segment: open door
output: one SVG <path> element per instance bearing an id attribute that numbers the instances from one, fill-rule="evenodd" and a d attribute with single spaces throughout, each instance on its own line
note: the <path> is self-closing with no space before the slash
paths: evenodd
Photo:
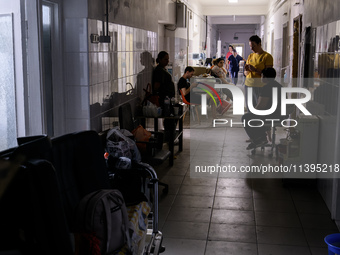
<path id="1" fill-rule="evenodd" d="M 291 85 L 293 87 L 298 87 L 298 77 L 301 77 L 299 71 L 300 48 L 300 42 L 301 38 L 300 37 L 301 33 L 302 19 L 302 15 L 300 15 L 294 19 L 293 26 L 293 44 L 292 67 L 291 76 L 292 80 Z M 291 114 L 291 118 L 296 119 L 297 113 L 298 112 L 294 112 Z M 296 93 L 291 94 L 291 98 L 296 98 L 298 97 Z"/>

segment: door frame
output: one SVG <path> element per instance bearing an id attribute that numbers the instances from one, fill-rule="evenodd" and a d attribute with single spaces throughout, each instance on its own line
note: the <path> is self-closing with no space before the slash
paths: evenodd
<path id="1" fill-rule="evenodd" d="M 60 135 L 65 132 L 65 121 L 64 114 L 65 110 L 62 63 L 63 63 L 63 52 L 62 33 L 61 0 L 53 0 L 49 1 L 37 0 L 26 0 L 26 25 L 25 29 L 26 51 L 26 60 L 24 64 L 26 72 L 26 81 L 27 85 L 24 90 L 25 106 L 25 129 L 26 135 L 46 134 L 47 131 L 46 114 L 53 114 L 54 136 Z M 52 67 L 53 87 L 53 113 L 47 113 L 44 101 L 44 74 L 43 55 L 42 4 L 52 5 L 53 9 L 54 24 L 51 36 L 53 69 Z"/>

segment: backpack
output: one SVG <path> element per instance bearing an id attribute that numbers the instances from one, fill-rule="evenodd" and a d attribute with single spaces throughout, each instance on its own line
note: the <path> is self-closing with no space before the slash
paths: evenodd
<path id="1" fill-rule="evenodd" d="M 84 255 L 102 255 L 115 254 L 127 243 L 128 254 L 132 254 L 131 248 L 130 229 L 133 230 L 128 226 L 132 223 L 129 222 L 126 208 L 122 194 L 117 190 L 99 190 L 86 195 L 80 202 L 77 207 L 75 213 L 75 227 L 76 250 L 75 254 Z"/>

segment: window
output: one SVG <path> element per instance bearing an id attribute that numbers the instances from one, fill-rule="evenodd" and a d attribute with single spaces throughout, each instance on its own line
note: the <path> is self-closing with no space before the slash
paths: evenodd
<path id="1" fill-rule="evenodd" d="M 12 147 L 16 146 L 17 129 L 16 114 L 15 84 L 14 74 L 15 76 L 14 62 L 13 19 L 11 14 L 6 15 L 0 15 L 0 60 L 0 115 L 0 150 L 3 150 Z"/>

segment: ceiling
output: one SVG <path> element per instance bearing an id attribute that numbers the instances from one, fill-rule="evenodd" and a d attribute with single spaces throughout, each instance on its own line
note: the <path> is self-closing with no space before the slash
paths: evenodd
<path id="1" fill-rule="evenodd" d="M 229 3 L 228 0 L 196 0 L 197 3 L 199 3 L 204 6 L 212 5 L 214 6 L 233 5 L 243 6 L 246 5 L 266 5 L 271 1 L 269 0 L 255 0 L 257 1 L 251 0 L 239 0 L 239 2 L 237 3 Z"/>
<path id="2" fill-rule="evenodd" d="M 238 0 L 238 3 L 229 3 L 228 0 L 196 0 L 194 1 L 202 6 L 203 15 L 211 16 L 215 16 L 236 15 L 236 16 L 240 15 L 244 16 L 255 15 L 267 15 L 269 8 L 269 3 L 274 0 Z"/>

